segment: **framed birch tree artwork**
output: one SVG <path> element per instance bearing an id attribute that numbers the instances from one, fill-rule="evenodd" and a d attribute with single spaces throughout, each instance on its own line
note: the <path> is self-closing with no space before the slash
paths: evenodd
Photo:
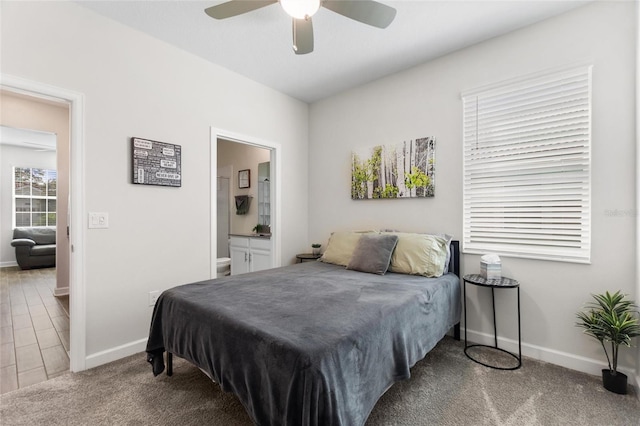
<path id="1" fill-rule="evenodd" d="M 426 137 L 392 145 L 382 145 L 352 153 L 352 180 L 351 195 L 352 199 L 413 198 L 420 197 L 433 197 L 435 185 L 435 137 Z"/>

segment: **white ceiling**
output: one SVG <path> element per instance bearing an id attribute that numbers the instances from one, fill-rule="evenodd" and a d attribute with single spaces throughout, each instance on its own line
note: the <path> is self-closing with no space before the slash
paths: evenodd
<path id="1" fill-rule="evenodd" d="M 565 12 L 590 2 L 578 0 L 557 0 L 535 1 L 528 0 L 492 1 L 475 0 L 467 1 L 434 1 L 428 0 L 380 1 L 397 9 L 396 18 L 388 28 L 381 30 L 349 19 L 323 8 L 313 18 L 315 42 L 314 52 L 306 55 L 295 55 L 292 49 L 291 20 L 277 3 L 227 20 L 215 20 L 204 14 L 204 9 L 224 1 L 181 0 L 177 1 L 77 1 L 81 4 L 99 13 L 296 98 L 309 103 L 452 52 Z"/>

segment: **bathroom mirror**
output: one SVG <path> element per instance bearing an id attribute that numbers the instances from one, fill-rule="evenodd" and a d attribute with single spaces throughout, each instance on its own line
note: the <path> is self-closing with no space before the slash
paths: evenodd
<path id="1" fill-rule="evenodd" d="M 270 162 L 258 163 L 258 224 L 270 226 L 270 194 L 271 190 L 270 171 Z"/>

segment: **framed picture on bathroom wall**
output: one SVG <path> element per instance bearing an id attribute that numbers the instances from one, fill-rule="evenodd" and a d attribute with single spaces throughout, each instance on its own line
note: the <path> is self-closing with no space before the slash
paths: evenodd
<path id="1" fill-rule="evenodd" d="M 238 173 L 238 187 L 241 188 L 250 188 L 250 169 L 246 169 L 244 170 L 240 170 Z"/>

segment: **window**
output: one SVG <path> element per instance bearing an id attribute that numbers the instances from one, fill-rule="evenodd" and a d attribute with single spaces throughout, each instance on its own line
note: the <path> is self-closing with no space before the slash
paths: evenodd
<path id="1" fill-rule="evenodd" d="M 56 226 L 56 213 L 57 171 L 34 168 L 26 168 L 14 167 L 14 220 L 13 227 L 23 227 Z"/>
<path id="2" fill-rule="evenodd" d="M 463 252 L 477 254 L 494 253 L 510 256 L 588 263 L 590 259 L 590 149 L 591 67 L 578 68 L 504 84 L 463 94 L 464 181 L 463 186 Z"/>

